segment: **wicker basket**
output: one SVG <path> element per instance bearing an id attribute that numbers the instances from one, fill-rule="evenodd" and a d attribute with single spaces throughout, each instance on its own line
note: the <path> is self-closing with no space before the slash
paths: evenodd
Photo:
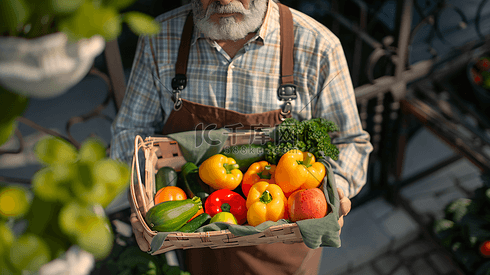
<path id="1" fill-rule="evenodd" d="M 152 240 L 156 236 L 158 232 L 151 230 L 146 223 L 144 218 L 148 210 L 154 205 L 153 198 L 155 191 L 155 175 L 160 167 L 169 166 L 179 171 L 186 162 L 176 141 L 166 137 L 149 137 L 144 140 L 138 135 L 135 140 L 135 147 L 132 168 L 133 175 L 131 178 L 130 193 L 132 201 L 135 207 L 137 216 L 144 229 L 144 236 L 150 245 Z M 260 233 L 246 236 L 235 236 L 228 230 L 192 233 L 185 233 L 175 232 L 168 234 L 162 246 L 156 251 L 151 254 L 154 255 L 164 253 L 176 249 L 187 249 L 208 247 L 214 249 L 242 246 L 248 246 L 281 242 L 288 244 L 293 243 L 303 242 L 300 231 L 296 223 L 272 226 Z M 255 140 L 259 142 L 265 138 L 262 132 L 251 133 L 235 136 L 231 135 L 225 143 L 225 147 L 234 144 L 240 145 L 249 143 L 251 140 Z M 141 176 L 138 158 L 138 154 L 139 150 L 143 150 L 145 159 L 144 183 Z M 253 139 L 251 135 L 256 135 Z"/>

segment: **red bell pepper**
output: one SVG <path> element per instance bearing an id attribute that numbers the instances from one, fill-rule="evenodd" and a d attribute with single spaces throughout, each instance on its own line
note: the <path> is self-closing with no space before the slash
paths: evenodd
<path id="1" fill-rule="evenodd" d="M 233 191 L 226 189 L 221 189 L 216 191 L 215 191 L 208 196 L 205 202 L 205 212 L 212 217 L 218 213 L 223 212 L 229 212 L 233 214 L 237 220 L 240 225 L 247 223 L 247 215 L 246 200 L 239 194 Z"/>

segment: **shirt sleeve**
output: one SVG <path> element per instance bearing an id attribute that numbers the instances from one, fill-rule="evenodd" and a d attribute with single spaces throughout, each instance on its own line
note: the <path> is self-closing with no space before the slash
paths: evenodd
<path id="1" fill-rule="evenodd" d="M 365 131 L 362 128 L 356 103 L 354 91 L 345 56 L 340 41 L 335 46 L 325 53 L 322 64 L 323 84 L 313 111 L 313 117 L 322 117 L 334 122 L 339 128 L 338 132 L 332 133 L 332 138 L 331 142 L 336 145 L 340 152 L 337 162 L 329 158 L 328 160 L 332 167 L 336 180 L 337 186 L 342 189 L 347 197 L 351 198 L 358 194 L 363 186 L 366 185 L 368 161 L 372 148 L 369 134 Z"/>
<path id="2" fill-rule="evenodd" d="M 136 136 L 140 135 L 143 139 L 156 133 L 161 133 L 163 126 L 163 113 L 160 101 L 160 95 L 158 81 L 153 60 L 151 52 L 149 48 L 149 37 L 143 36 L 139 38 L 133 65 L 122 105 L 111 128 L 112 138 L 110 150 L 110 157 L 130 164 L 134 150 L 134 141 Z"/>

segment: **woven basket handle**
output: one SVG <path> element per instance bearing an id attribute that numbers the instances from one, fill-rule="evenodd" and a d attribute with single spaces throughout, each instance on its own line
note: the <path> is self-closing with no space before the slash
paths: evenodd
<path id="1" fill-rule="evenodd" d="M 141 136 L 137 135 L 135 139 L 134 148 L 134 154 L 132 166 L 131 186 L 130 187 L 131 196 L 136 210 L 141 210 L 135 212 L 138 212 L 138 216 L 142 215 L 140 212 L 146 213 L 148 210 L 146 198 L 145 193 L 143 189 L 142 179 L 141 175 L 139 162 L 138 155 L 139 150 L 145 145 L 144 141 Z M 137 187 L 134 181 L 134 174 L 135 170 L 136 170 L 137 180 Z M 138 189 L 139 196 L 137 196 L 135 188 L 139 188 Z"/>

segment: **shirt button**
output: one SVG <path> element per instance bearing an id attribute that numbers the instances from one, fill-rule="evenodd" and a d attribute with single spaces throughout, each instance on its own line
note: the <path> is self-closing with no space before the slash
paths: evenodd
<path id="1" fill-rule="evenodd" d="M 235 67 L 232 63 L 229 67 L 230 69 L 234 69 Z"/>

